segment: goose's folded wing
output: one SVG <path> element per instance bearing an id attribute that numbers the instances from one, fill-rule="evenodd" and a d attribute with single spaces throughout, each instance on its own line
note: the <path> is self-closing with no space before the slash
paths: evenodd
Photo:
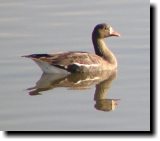
<path id="1" fill-rule="evenodd" d="M 100 57 L 94 54 L 85 52 L 65 52 L 67 53 L 50 54 L 34 54 L 26 56 L 24 57 L 28 57 L 32 59 L 36 62 L 44 62 L 49 64 L 50 65 L 57 67 L 61 69 L 64 69 L 70 72 L 75 72 L 84 71 L 88 69 L 88 67 L 97 67 L 104 62 L 103 58 Z"/>

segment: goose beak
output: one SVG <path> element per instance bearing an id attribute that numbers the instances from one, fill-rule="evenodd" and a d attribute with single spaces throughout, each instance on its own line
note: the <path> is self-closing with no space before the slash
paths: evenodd
<path id="1" fill-rule="evenodd" d="M 114 36 L 119 37 L 121 36 L 120 33 L 113 31 L 110 33 L 110 36 Z"/>

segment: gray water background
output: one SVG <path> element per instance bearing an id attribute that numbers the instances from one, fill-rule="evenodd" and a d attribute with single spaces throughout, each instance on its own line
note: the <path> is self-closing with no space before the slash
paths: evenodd
<path id="1" fill-rule="evenodd" d="M 35 0 L 0 0 L 0 87 L 0 129 L 3 130 L 77 130 L 120 131 L 150 131 L 150 46 L 149 1 L 145 0 L 136 0 L 132 1 L 126 0 L 114 0 L 110 1 L 104 0 Z M 91 40 L 91 33 L 95 25 L 104 22 L 109 23 L 117 31 L 123 35 L 119 38 L 111 38 L 107 39 L 107 44 L 117 57 L 118 63 L 118 75 L 109 91 L 108 97 L 120 99 L 118 106 L 114 111 L 107 112 L 99 111 L 94 108 L 94 96 L 95 86 L 92 86 L 91 89 L 75 91 L 64 88 L 58 88 L 43 92 L 43 94 L 38 96 L 30 96 L 26 89 L 31 86 L 35 86 L 36 81 L 40 78 L 42 71 L 30 60 L 19 56 L 35 53 L 47 53 L 63 51 L 81 51 L 94 52 Z"/>

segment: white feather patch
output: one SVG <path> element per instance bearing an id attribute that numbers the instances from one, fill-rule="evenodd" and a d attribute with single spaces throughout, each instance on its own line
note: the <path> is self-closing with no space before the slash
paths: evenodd
<path id="1" fill-rule="evenodd" d="M 49 73 L 63 74 L 69 74 L 69 72 L 65 70 L 59 68 L 51 65 L 46 62 L 40 61 L 38 61 L 34 60 L 42 70 L 44 73 L 48 73 L 51 74 Z"/>
<path id="2" fill-rule="evenodd" d="M 98 67 L 100 65 L 98 64 L 86 64 L 74 63 L 74 64 L 78 66 L 91 67 Z"/>

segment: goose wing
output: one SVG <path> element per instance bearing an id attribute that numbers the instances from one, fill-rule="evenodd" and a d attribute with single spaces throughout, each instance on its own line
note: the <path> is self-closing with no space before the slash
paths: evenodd
<path id="1" fill-rule="evenodd" d="M 24 56 L 32 59 L 36 62 L 43 62 L 47 63 L 52 66 L 54 66 L 61 69 L 67 70 L 69 72 L 85 72 L 90 69 L 92 68 L 93 69 L 99 67 L 100 64 L 104 63 L 104 62 L 103 58 L 100 57 L 95 54 L 84 52 L 64 52 L 66 53 L 49 54 L 35 54 Z"/>

